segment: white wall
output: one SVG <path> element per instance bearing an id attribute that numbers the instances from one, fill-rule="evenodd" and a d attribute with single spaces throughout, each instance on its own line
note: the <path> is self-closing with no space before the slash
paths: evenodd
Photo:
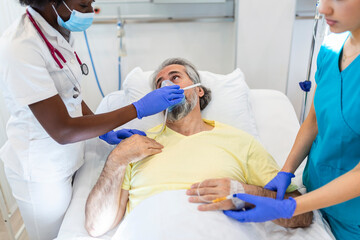
<path id="1" fill-rule="evenodd" d="M 237 58 L 236 65 L 241 68 L 244 72 L 247 82 L 251 88 L 257 88 L 276 89 L 286 94 L 286 89 L 288 74 L 291 45 L 292 32 L 295 15 L 296 4 L 296 0 L 239 0 L 238 13 L 238 21 L 237 28 L 238 32 L 237 47 Z"/>
<path id="2" fill-rule="evenodd" d="M 287 89 L 287 95 L 289 98 L 295 109 L 298 119 L 300 119 L 300 115 L 304 94 L 304 93 L 299 86 L 299 82 L 305 81 L 307 76 L 307 71 L 309 59 L 311 43 L 312 39 L 313 29 L 314 20 L 310 19 L 299 19 L 295 21 L 293 36 L 291 55 L 289 73 L 289 77 Z M 312 101 L 312 99 L 309 95 L 309 105 Z"/>

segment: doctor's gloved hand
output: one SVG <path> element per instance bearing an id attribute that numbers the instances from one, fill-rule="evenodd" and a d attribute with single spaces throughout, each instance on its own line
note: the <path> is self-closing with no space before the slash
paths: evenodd
<path id="1" fill-rule="evenodd" d="M 281 171 L 268 183 L 266 184 L 264 188 L 269 190 L 276 191 L 277 191 L 276 199 L 281 200 L 283 199 L 286 191 L 291 182 L 291 178 L 295 177 L 295 175 L 291 173 Z"/>
<path id="2" fill-rule="evenodd" d="M 137 117 L 140 119 L 147 116 L 153 115 L 162 111 L 166 109 L 171 106 L 175 105 L 179 103 L 183 100 L 184 96 L 184 90 L 180 89 L 180 85 L 172 85 L 157 89 L 149 93 L 142 98 L 138 101 L 133 103 L 136 109 L 137 113 Z"/>
<path id="3" fill-rule="evenodd" d="M 238 211 L 228 210 L 224 211 L 223 210 L 224 214 L 241 222 L 263 222 L 273 220 L 280 218 L 286 218 L 288 219 L 292 217 L 296 208 L 296 200 L 290 197 L 289 199 L 281 200 L 277 200 L 272 198 L 256 196 L 247 194 L 235 194 L 237 198 L 238 198 L 244 201 L 256 205 L 253 209 L 243 211 L 243 210 Z"/>
<path id="4" fill-rule="evenodd" d="M 115 131 L 111 131 L 103 135 L 99 136 L 99 138 L 112 145 L 114 145 L 118 144 L 123 140 L 135 134 L 146 136 L 146 134 L 142 131 L 134 129 L 120 129 L 122 130 Z"/>

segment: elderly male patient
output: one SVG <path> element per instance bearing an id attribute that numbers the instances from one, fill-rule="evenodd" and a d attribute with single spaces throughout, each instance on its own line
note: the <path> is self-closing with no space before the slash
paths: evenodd
<path id="1" fill-rule="evenodd" d="M 129 212 L 133 209 L 142 201 L 151 196 L 167 190 L 188 189 L 189 202 L 195 202 L 210 201 L 229 194 L 231 182 L 235 182 L 242 185 L 246 193 L 276 198 L 276 193 L 263 188 L 277 173 L 279 168 L 274 160 L 254 137 L 236 128 L 214 121 L 202 119 L 201 112 L 211 100 L 211 91 L 203 86 L 199 86 L 185 91 L 186 100 L 169 111 L 166 126 L 162 132 L 153 136 L 146 136 L 135 135 L 121 142 L 109 155 L 103 170 L 86 203 L 86 228 L 90 235 L 99 236 L 114 228 L 123 218 L 125 211 Z M 159 88 L 164 80 L 169 80 L 183 88 L 200 82 L 200 76 L 192 64 L 183 59 L 167 59 L 153 75 L 153 88 Z M 312 221 L 312 212 L 287 219 L 278 220 L 274 223 L 287 227 L 302 227 L 309 226 Z M 231 199 L 217 203 L 205 204 L 198 206 L 199 211 L 236 209 Z M 300 195 L 295 186 L 290 184 L 286 197 Z M 149 130 L 149 132 L 155 132 L 161 130 L 161 125 Z M 200 199 L 195 193 L 200 181 L 202 183 L 199 189 Z"/>

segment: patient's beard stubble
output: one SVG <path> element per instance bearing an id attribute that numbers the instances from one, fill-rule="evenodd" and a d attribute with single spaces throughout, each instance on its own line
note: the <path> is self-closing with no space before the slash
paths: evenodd
<path id="1" fill-rule="evenodd" d="M 178 105 L 173 108 L 171 112 L 169 112 L 167 117 L 167 121 L 171 122 L 175 122 L 180 120 L 185 117 L 193 110 L 197 103 L 198 99 L 195 89 L 194 89 L 192 93 L 189 98 L 188 100 L 187 97 L 185 103 L 181 104 Z"/>

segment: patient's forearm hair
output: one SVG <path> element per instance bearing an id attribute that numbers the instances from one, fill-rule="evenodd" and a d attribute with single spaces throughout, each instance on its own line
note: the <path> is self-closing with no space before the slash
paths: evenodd
<path id="1" fill-rule="evenodd" d="M 122 190 L 121 188 L 125 173 L 126 165 L 112 160 L 110 155 L 97 182 L 90 193 L 86 203 L 85 216 L 85 227 L 89 234 L 94 237 L 100 236 L 115 227 L 123 217 L 128 199 L 128 191 Z"/>
<path id="2" fill-rule="evenodd" d="M 281 226 L 286 227 L 294 228 L 299 227 L 308 227 L 312 222 L 313 217 L 313 213 L 312 212 L 308 212 L 303 214 L 295 216 L 290 219 L 283 219 L 285 218 L 274 220 L 273 222 Z M 252 185 L 245 185 L 244 188 L 245 188 L 245 192 L 254 195 L 267 197 L 276 198 L 276 192 L 268 190 L 258 186 Z M 301 193 L 296 190 L 296 191 L 290 193 L 286 193 L 284 198 L 286 199 L 290 197 L 294 198 L 301 195 Z"/>

